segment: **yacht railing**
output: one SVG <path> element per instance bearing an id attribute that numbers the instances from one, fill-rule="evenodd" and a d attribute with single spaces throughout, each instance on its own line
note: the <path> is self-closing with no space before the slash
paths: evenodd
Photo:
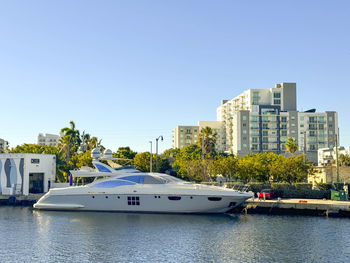
<path id="1" fill-rule="evenodd" d="M 236 191 L 243 192 L 248 192 L 249 189 L 249 185 L 239 184 L 235 184 L 233 185 L 231 186 L 233 187 L 229 187 L 232 189 Z"/>

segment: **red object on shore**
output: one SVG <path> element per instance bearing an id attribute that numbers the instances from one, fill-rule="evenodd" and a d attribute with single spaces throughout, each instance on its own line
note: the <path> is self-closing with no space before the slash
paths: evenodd
<path id="1" fill-rule="evenodd" d="M 265 189 L 261 191 L 258 196 L 259 199 L 263 199 L 264 197 L 264 193 L 265 195 L 265 199 L 273 199 L 275 197 L 275 193 L 270 189 Z"/>
<path id="2" fill-rule="evenodd" d="M 299 200 L 299 203 L 307 203 L 307 201 L 305 200 Z"/>

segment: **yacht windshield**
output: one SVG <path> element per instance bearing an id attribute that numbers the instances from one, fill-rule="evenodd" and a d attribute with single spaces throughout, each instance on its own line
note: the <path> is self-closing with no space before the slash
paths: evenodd
<path id="1" fill-rule="evenodd" d="M 129 181 L 140 184 L 163 184 L 167 183 L 167 181 L 157 176 L 151 175 L 129 175 L 131 176 L 127 176 L 118 178 L 124 180 Z"/>

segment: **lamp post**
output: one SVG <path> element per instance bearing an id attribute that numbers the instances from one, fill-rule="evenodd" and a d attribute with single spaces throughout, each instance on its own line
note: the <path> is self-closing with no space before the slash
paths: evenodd
<path id="1" fill-rule="evenodd" d="M 152 173 L 152 141 L 149 141 L 150 145 L 150 173 Z"/>
<path id="2" fill-rule="evenodd" d="M 158 173 L 158 141 L 160 138 L 162 142 L 163 141 L 163 137 L 161 134 L 160 136 L 156 138 L 156 170 Z"/>

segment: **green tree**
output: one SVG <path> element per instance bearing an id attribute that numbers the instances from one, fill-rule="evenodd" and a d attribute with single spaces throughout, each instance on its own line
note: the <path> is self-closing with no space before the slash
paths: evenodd
<path id="1" fill-rule="evenodd" d="M 150 153 L 148 152 L 143 152 L 137 154 L 134 159 L 134 166 L 139 170 L 143 172 L 149 172 L 150 170 Z M 155 154 L 152 154 L 152 171 L 155 172 L 159 172 L 163 173 L 170 169 L 171 167 L 167 158 L 158 156 L 158 171 L 156 170 L 155 163 L 155 158 L 156 158 Z"/>
<path id="2" fill-rule="evenodd" d="M 209 165 L 208 170 L 209 174 L 212 175 L 216 176 L 217 175 L 221 175 L 225 177 L 230 180 L 236 178 L 236 174 L 238 169 L 238 158 L 232 155 L 226 156 L 222 155 L 218 155 L 213 159 L 209 161 Z"/>
<path id="3" fill-rule="evenodd" d="M 216 145 L 217 136 L 216 132 L 210 127 L 206 127 L 202 129 L 201 128 L 197 142 L 197 144 L 201 149 L 204 154 L 204 155 L 208 155 L 215 154 L 215 143 Z M 202 142 L 203 138 L 204 136 L 204 143 Z M 205 147 L 202 149 L 203 145 Z"/>
<path id="4" fill-rule="evenodd" d="M 130 159 L 130 160 L 134 159 L 137 154 L 138 153 L 133 151 L 129 148 L 131 147 L 126 146 L 128 147 L 119 147 L 117 151 L 118 152 L 113 153 L 113 157 L 118 158 Z"/>
<path id="5" fill-rule="evenodd" d="M 340 154 L 339 157 L 339 161 L 340 165 L 345 166 L 350 166 L 350 156 L 347 154 Z"/>
<path id="6" fill-rule="evenodd" d="M 296 140 L 292 137 L 291 138 L 290 136 L 285 144 L 286 150 L 294 156 L 295 153 L 298 149 L 298 144 Z"/>
<path id="7" fill-rule="evenodd" d="M 143 172 L 149 172 L 150 170 L 150 153 L 148 152 L 143 152 L 138 154 L 137 154 L 134 159 L 134 165 L 136 168 L 137 169 Z M 153 163 L 152 166 L 153 168 Z"/>

